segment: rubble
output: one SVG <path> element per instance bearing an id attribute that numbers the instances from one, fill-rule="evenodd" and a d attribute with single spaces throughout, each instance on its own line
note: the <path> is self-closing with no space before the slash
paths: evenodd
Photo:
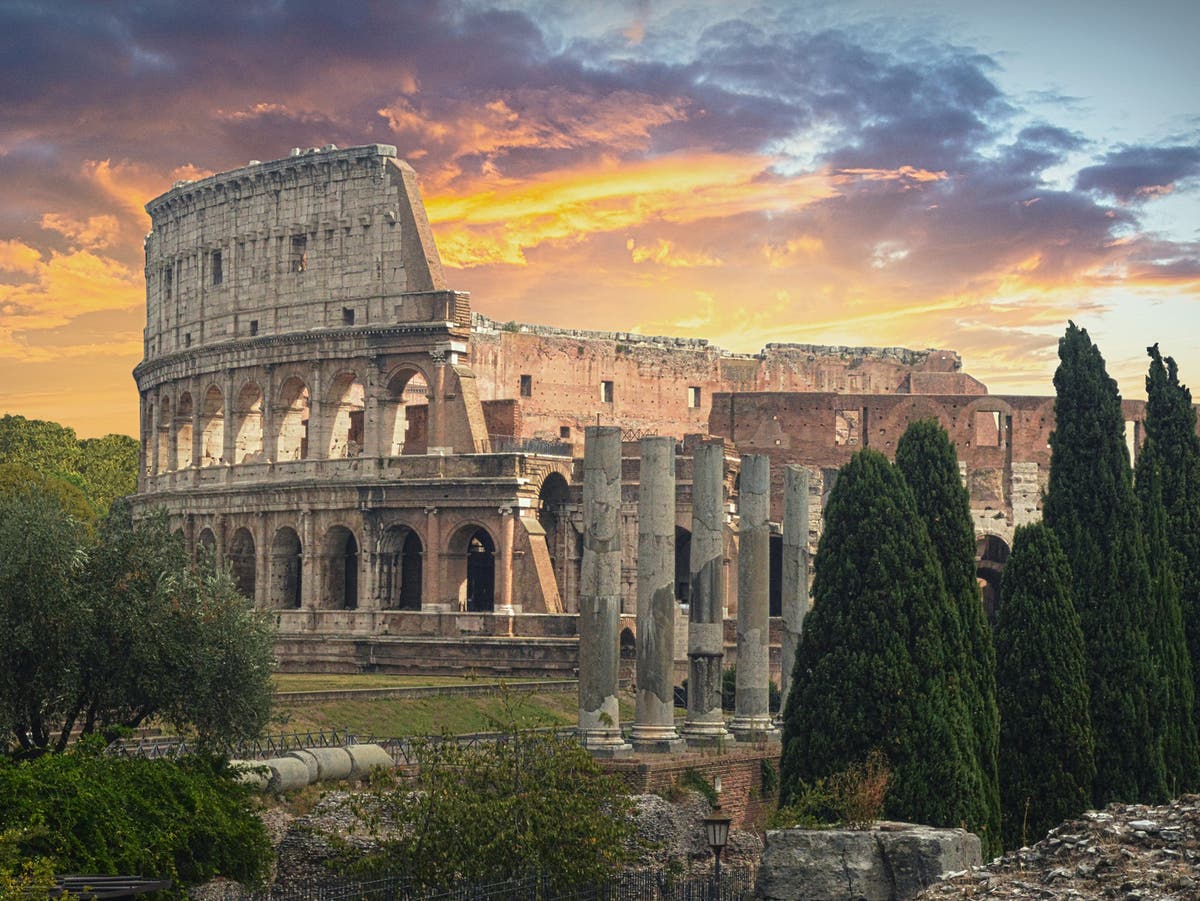
<path id="1" fill-rule="evenodd" d="M 1036 844 L 1010 852 L 986 866 L 960 873 L 930 887 L 917 897 L 923 901 L 958 899 L 986 899 L 993 901 L 1091 901 L 1095 899 L 1119 899 L 1123 901 L 1192 901 L 1200 897 L 1200 795 L 1186 795 L 1168 804 L 1157 806 L 1113 804 L 1100 811 L 1088 811 L 1079 818 L 1062 823 Z"/>

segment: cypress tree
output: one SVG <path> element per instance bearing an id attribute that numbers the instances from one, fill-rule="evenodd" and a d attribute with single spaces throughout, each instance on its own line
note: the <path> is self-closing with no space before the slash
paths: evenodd
<path id="1" fill-rule="evenodd" d="M 974 527 L 970 511 L 969 493 L 960 478 L 956 452 L 944 428 L 934 419 L 912 422 L 897 444 L 896 463 L 913 494 L 938 559 L 949 598 L 946 629 L 948 656 L 947 665 L 956 678 L 974 735 L 974 757 L 981 773 L 979 794 L 972 800 L 973 812 L 967 821 L 969 829 L 981 836 L 986 858 L 1000 854 L 1000 802 L 997 764 L 999 721 L 995 698 L 995 657 L 991 629 L 985 616 L 976 574 Z"/>
<path id="2" fill-rule="evenodd" d="M 1179 382 L 1177 365 L 1173 357 L 1162 358 L 1157 344 L 1147 349 L 1151 362 L 1146 380 L 1147 400 L 1145 427 L 1148 443 L 1152 443 L 1161 465 L 1163 506 L 1165 510 L 1168 541 L 1177 554 L 1175 558 L 1182 616 L 1192 669 L 1195 702 L 1200 705 L 1200 437 L 1196 433 L 1196 414 L 1189 389 Z M 1200 723 L 1200 706 L 1193 718 Z"/>
<path id="3" fill-rule="evenodd" d="M 781 780 L 785 803 L 803 786 L 862 762 L 873 749 L 884 752 L 893 770 L 893 782 L 884 808 L 888 816 L 935 825 L 960 825 L 971 812 L 965 800 L 978 790 L 979 770 L 973 766 L 973 738 L 959 694 L 946 667 L 946 640 L 940 629 L 949 603 L 930 541 L 911 493 L 899 472 L 878 452 L 863 449 L 841 470 L 825 512 L 825 526 L 815 562 L 814 599 L 797 652 L 785 717 Z"/>
<path id="4" fill-rule="evenodd" d="M 1147 636 L 1150 577 L 1144 550 L 1137 499 L 1133 487 L 1120 398 L 1115 381 L 1108 376 L 1102 356 L 1085 331 L 1071 323 L 1059 344 L 1060 364 L 1054 376 L 1056 428 L 1050 437 L 1051 457 L 1049 484 L 1043 507 L 1044 520 L 1060 543 L 1072 570 L 1072 592 L 1084 635 L 1096 760 L 1093 800 L 1098 807 L 1113 801 L 1131 802 L 1162 797 L 1167 790 L 1161 745 L 1151 728 L 1152 673 Z"/>
<path id="5" fill-rule="evenodd" d="M 1070 592 L 1071 571 L 1054 533 L 1041 523 L 1018 527 L 1001 582 L 1001 598 L 995 634 L 997 700 L 1000 713 L 999 750 L 1003 840 L 1007 849 L 1038 840 L 1060 821 L 1078 815 L 1090 805 L 1095 768 L 1083 635 Z"/>
<path id="6" fill-rule="evenodd" d="M 1137 459 L 1135 483 L 1143 515 L 1143 526 L 1151 578 L 1152 604 L 1148 632 L 1149 651 L 1155 679 L 1150 711 L 1157 719 L 1151 727 L 1161 741 L 1169 797 L 1195 789 L 1200 775 L 1200 752 L 1194 715 L 1194 693 L 1193 676 L 1181 613 L 1177 553 L 1170 545 L 1163 499 L 1164 473 L 1155 441 L 1147 439 Z"/>

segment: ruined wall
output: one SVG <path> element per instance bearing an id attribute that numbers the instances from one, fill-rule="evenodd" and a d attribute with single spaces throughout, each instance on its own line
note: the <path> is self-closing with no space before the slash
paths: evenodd
<path id="1" fill-rule="evenodd" d="M 502 324 L 475 313 L 473 317 L 471 363 L 482 399 L 516 398 L 521 404 L 523 436 L 568 441 L 582 447 L 582 428 L 593 423 L 616 424 L 629 431 L 676 436 L 707 431 L 714 394 L 725 392 L 783 391 L 808 392 L 909 393 L 928 384 L 974 394 L 985 393 L 985 386 L 959 370 L 960 360 L 953 351 L 912 351 L 900 348 L 855 348 L 770 344 L 758 355 L 731 354 L 703 340 L 557 329 L 516 323 Z"/>

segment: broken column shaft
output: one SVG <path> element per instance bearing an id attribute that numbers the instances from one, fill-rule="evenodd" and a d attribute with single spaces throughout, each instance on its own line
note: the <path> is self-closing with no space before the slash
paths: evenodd
<path id="1" fill-rule="evenodd" d="M 808 608 L 809 473 L 806 467 L 788 464 L 785 468 L 781 609 L 783 629 L 781 640 L 781 716 L 790 690 L 796 652 L 799 644 L 803 621 Z"/>
<path id="2" fill-rule="evenodd" d="M 673 687 L 675 596 L 675 443 L 674 438 L 655 436 L 641 439 L 640 452 L 638 518 L 636 674 L 636 715 L 632 733 L 634 750 L 666 752 L 681 749 L 683 743 L 675 729 Z"/>
<path id="3" fill-rule="evenodd" d="M 689 743 L 701 745 L 714 743 L 727 736 L 722 712 L 721 693 L 723 649 L 724 567 L 724 442 L 720 440 L 703 442 L 696 446 L 693 457 L 692 524 L 690 571 L 691 590 L 688 635 L 689 676 L 688 685 L 688 712 L 682 731 Z"/>
<path id="4" fill-rule="evenodd" d="M 750 740 L 773 736 L 778 732 L 772 724 L 769 709 L 769 642 L 770 528 L 769 524 L 770 478 L 769 458 L 762 455 L 746 455 L 741 458 L 739 499 L 737 653 L 735 714 L 729 728 L 739 740 Z"/>
<path id="5" fill-rule="evenodd" d="M 620 526 L 621 488 L 621 437 L 619 428 L 595 426 L 585 429 L 583 490 L 584 540 L 579 599 L 579 735 L 581 743 L 594 753 L 609 756 L 628 753 L 632 750 L 621 736 L 618 703 L 618 681 L 622 539 Z"/>

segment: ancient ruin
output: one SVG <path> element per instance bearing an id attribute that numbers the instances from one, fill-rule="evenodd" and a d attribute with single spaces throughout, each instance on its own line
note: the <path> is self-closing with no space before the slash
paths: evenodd
<path id="1" fill-rule="evenodd" d="M 580 666 L 580 614 L 595 615 L 607 649 L 615 632 L 624 674 L 642 671 L 635 739 L 668 747 L 679 741 L 662 712 L 666 689 L 691 674 L 693 707 L 683 731 L 695 740 L 720 733 L 720 669 L 740 654 L 736 728 L 750 735 L 765 730 L 761 672 L 779 677 L 779 641 L 793 641 L 803 615 L 808 561 L 819 534 L 822 504 L 837 468 L 862 446 L 890 453 L 909 421 L 934 415 L 955 441 L 975 518 L 985 602 L 992 606 L 1014 526 L 1037 518 L 1048 466 L 1053 397 L 990 396 L 952 351 L 773 345 L 754 355 L 728 353 L 703 341 L 566 330 L 494 321 L 472 311 L 467 295 L 449 289 L 413 170 L 387 145 L 307 150 L 176 186 L 147 205 L 153 227 L 146 239 L 147 315 L 144 358 L 135 371 L 141 402 L 142 455 L 137 509 L 164 506 L 191 550 L 230 566 L 242 591 L 278 619 L 281 662 L 288 669 L 569 674 Z M 599 424 L 612 446 L 602 464 L 607 494 L 603 522 L 589 508 L 585 428 Z M 603 744 L 609 679 L 607 656 L 595 676 L 600 706 L 584 711 Z M 639 534 L 642 486 L 667 515 Z M 1126 416 L 1138 428 L 1142 405 L 1126 401 Z M 739 573 L 739 557 L 750 554 L 754 572 Z M 664 586 L 675 616 L 665 617 Z"/>

